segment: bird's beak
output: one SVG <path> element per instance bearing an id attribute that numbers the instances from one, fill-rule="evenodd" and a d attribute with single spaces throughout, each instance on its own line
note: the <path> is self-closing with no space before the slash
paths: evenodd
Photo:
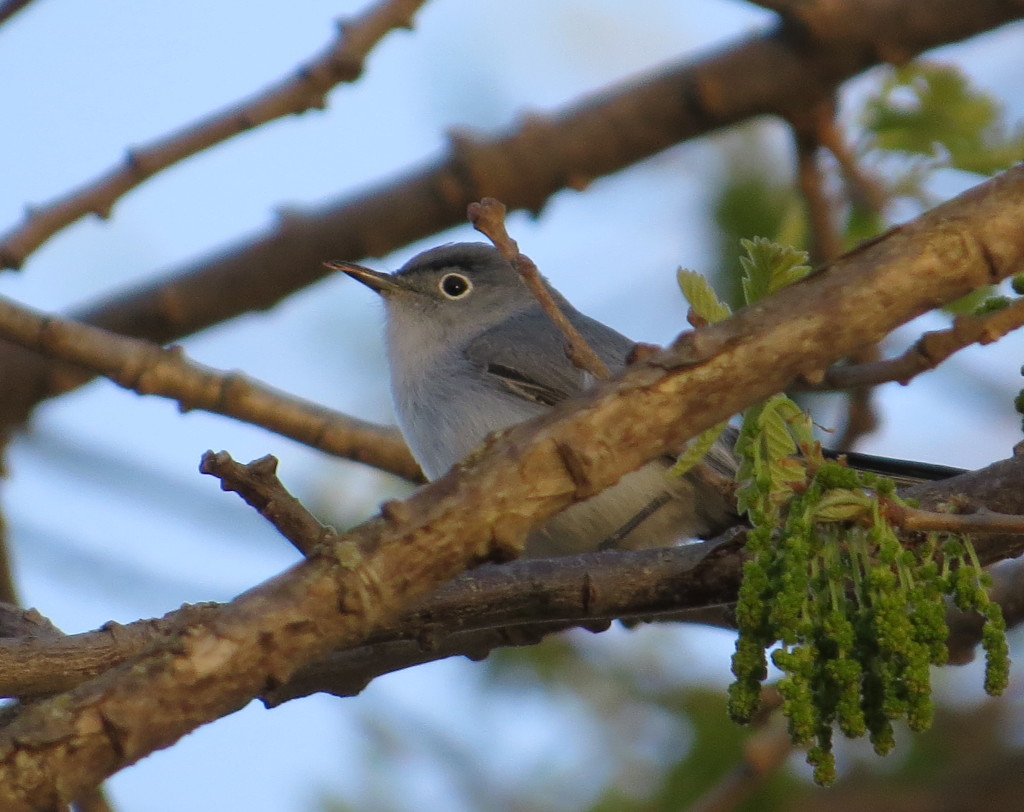
<path id="1" fill-rule="evenodd" d="M 379 294 L 386 296 L 397 291 L 405 289 L 403 285 L 391 274 L 376 271 L 357 264 L 335 260 L 331 260 L 324 263 L 329 269 L 341 271 L 370 288 Z"/>

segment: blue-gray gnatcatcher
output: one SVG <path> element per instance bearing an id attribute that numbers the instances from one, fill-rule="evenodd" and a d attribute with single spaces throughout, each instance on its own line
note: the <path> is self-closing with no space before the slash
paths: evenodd
<path id="1" fill-rule="evenodd" d="M 330 263 L 380 294 L 385 302 L 387 347 L 394 403 L 403 435 L 428 478 L 437 478 L 481 443 L 487 434 L 534 417 L 557 403 L 580 393 L 593 383 L 592 376 L 573 365 L 564 352 L 565 339 L 507 260 L 488 244 L 450 244 L 421 253 L 392 275 L 349 263 Z M 558 514 L 528 537 L 526 556 L 565 555 L 608 547 L 627 549 L 660 546 L 725 528 L 733 517 L 729 500 L 699 472 L 676 478 L 666 474 L 672 459 L 667 456 L 623 477 L 615 486 Z M 578 312 L 549 286 L 556 303 L 612 372 L 622 370 L 634 343 L 613 329 Z M 728 446 L 719 443 L 705 460 L 713 469 L 730 476 L 735 465 Z"/>

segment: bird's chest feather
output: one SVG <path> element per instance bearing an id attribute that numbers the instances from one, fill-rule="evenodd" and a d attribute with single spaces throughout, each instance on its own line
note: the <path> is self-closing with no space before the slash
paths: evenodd
<path id="1" fill-rule="evenodd" d="M 429 478 L 437 478 L 481 443 L 488 434 L 523 421 L 545 410 L 541 406 L 528 402 L 506 390 L 483 371 L 473 366 L 457 353 L 450 353 L 438 359 L 424 372 L 427 367 L 404 370 L 392 368 L 392 390 L 396 412 L 403 434 L 413 453 Z"/>

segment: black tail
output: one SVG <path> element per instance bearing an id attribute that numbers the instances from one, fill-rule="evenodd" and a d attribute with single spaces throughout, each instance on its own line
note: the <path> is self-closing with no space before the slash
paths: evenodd
<path id="1" fill-rule="evenodd" d="M 832 460 L 844 456 L 848 464 L 853 468 L 892 477 L 906 483 L 932 481 L 947 479 L 965 473 L 965 469 L 935 464 L 903 460 L 854 452 L 841 452 L 830 450 L 824 450 L 824 455 Z"/>

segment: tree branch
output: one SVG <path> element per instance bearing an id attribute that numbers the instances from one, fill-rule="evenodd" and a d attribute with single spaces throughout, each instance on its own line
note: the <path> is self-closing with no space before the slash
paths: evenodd
<path id="1" fill-rule="evenodd" d="M 454 578 L 405 614 L 375 629 L 358 647 L 337 650 L 301 669 L 284 684 L 262 691 L 261 698 L 269 707 L 320 691 L 345 696 L 356 695 L 374 678 L 397 670 L 453 656 L 483 659 L 496 647 L 534 644 L 548 634 L 573 627 L 602 630 L 614 619 L 683 619 L 732 626 L 721 617 L 708 621 L 704 610 L 734 603 L 743 559 L 742 539 L 730 533 L 718 539 L 674 548 L 593 553 L 553 559 L 529 559 L 498 566 L 484 566 Z M 96 631 L 52 639 L 39 613 L 0 606 L 0 655 L 0 696 L 33 698 L 71 689 L 190 626 L 211 622 L 221 606 L 212 603 L 181 607 L 161 618 L 106 626 Z M 1024 512 L 1024 490 L 1015 485 L 1024 479 L 1024 457 L 1016 457 L 959 477 L 932 483 L 914 493 L 932 507 L 961 497 L 968 488 L 974 499 L 1019 513 Z M 269 473 L 266 461 L 238 467 L 232 461 L 217 460 L 228 479 L 258 492 L 244 497 L 257 507 L 276 502 L 288 515 L 285 525 L 300 526 L 308 514 Z M 1010 628 L 1024 622 L 1023 559 L 996 569 L 993 599 L 1002 605 Z M 952 610 L 949 615 L 951 663 L 969 662 L 981 635 L 977 617 Z M 1018 536 L 997 540 L 977 539 L 986 563 L 1021 551 L 1024 540 Z M 323 539 L 320 528 L 311 521 L 296 546 L 311 550 Z"/>
<path id="2" fill-rule="evenodd" d="M 336 532 L 322 524 L 290 493 L 286 490 L 276 475 L 278 459 L 269 455 L 246 465 L 239 465 L 227 453 L 216 454 L 207 451 L 201 462 L 199 472 L 217 477 L 221 482 L 221 490 L 237 492 L 245 502 L 259 512 L 300 552 L 307 557 L 315 550 L 316 546 Z"/>
<path id="3" fill-rule="evenodd" d="M 886 515 L 893 524 L 905 531 L 922 533 L 933 532 L 976 535 L 987 534 L 1024 534 L 1024 515 L 996 513 L 982 509 L 967 513 L 951 513 L 932 511 L 926 511 L 888 503 L 886 507 Z"/>
<path id="4" fill-rule="evenodd" d="M 0 5 L 0 24 L 5 23 L 18 12 L 24 9 L 32 0 L 4 0 Z"/>
<path id="5" fill-rule="evenodd" d="M 810 226 L 810 259 L 815 265 L 834 260 L 842 252 L 842 239 L 835 222 L 833 207 L 826 193 L 824 174 L 819 162 L 819 149 L 822 145 L 820 133 L 827 123 L 831 123 L 835 113 L 835 99 L 828 99 L 790 119 L 797 154 L 798 184 L 804 200 Z"/>
<path id="6" fill-rule="evenodd" d="M 358 647 L 336 650 L 295 673 L 285 684 L 262 691 L 261 698 L 269 707 L 320 691 L 342 696 L 355 695 L 381 674 L 457 655 L 483 659 L 496 647 L 534 644 L 548 634 L 575 626 L 601 631 L 614 619 L 686 619 L 708 623 L 703 610 L 734 603 L 743 559 L 742 539 L 730 533 L 718 539 L 674 548 L 593 553 L 554 559 L 531 559 L 498 566 L 485 566 L 454 578 L 405 614 L 375 629 Z M 222 607 L 211 603 L 183 607 L 160 618 L 123 625 L 112 623 L 96 631 L 53 639 L 42 616 L 12 606 L 0 608 L 0 646 L 0 696 L 32 698 L 68 690 L 192 626 L 210 622 Z M 242 497 L 261 510 L 273 503 L 277 517 L 268 517 L 279 527 L 305 528 L 287 533 L 297 547 L 311 551 L 324 540 L 322 529 L 273 476 L 265 460 L 244 467 L 222 457 L 214 462 L 228 489 L 247 491 Z M 978 471 L 914 488 L 914 496 L 931 507 L 966 498 L 1018 514 L 1024 512 L 1024 457 L 1018 456 Z M 1024 560 L 996 569 L 993 599 L 1001 604 L 1009 627 L 1024 622 L 1024 593 L 1018 587 L 1024 575 Z M 980 624 L 973 615 L 949 612 L 951 662 L 969 662 L 980 637 Z M 982 560 L 989 563 L 1024 550 L 1024 537 L 977 538 Z"/>
<path id="7" fill-rule="evenodd" d="M 820 144 L 829 150 L 837 162 L 845 183 L 847 195 L 855 204 L 867 208 L 881 217 L 888 202 L 886 192 L 878 180 L 864 169 L 853 150 L 848 146 L 837 123 L 833 117 L 826 120 L 820 120 L 817 132 L 817 137 Z"/>
<path id="8" fill-rule="evenodd" d="M 550 559 L 530 559 L 499 566 L 484 566 L 451 580 L 410 611 L 374 629 L 359 646 L 336 650 L 298 673 L 286 683 L 265 686 L 260 695 L 269 706 L 319 690 L 348 696 L 359 692 L 372 678 L 404 667 L 460 654 L 482 659 L 495 647 L 513 644 L 533 644 L 548 633 L 577 625 L 604 628 L 616 617 L 648 618 L 733 600 L 739 582 L 741 541 L 733 536 L 686 547 L 638 551 L 613 551 Z M 71 689 L 191 627 L 213 623 L 226 606 L 211 603 L 183 607 L 157 619 L 108 625 L 99 630 L 52 639 L 28 636 L 0 640 L 0 696 L 33 698 Z M 0 613 L 0 621 L 21 611 L 11 606 Z"/>
<path id="9" fill-rule="evenodd" d="M 166 641 L 186 627 L 208 621 L 214 617 L 221 604 L 207 603 L 183 606 L 161 618 L 140 620 L 126 625 L 111 622 L 94 631 L 69 635 L 47 632 L 24 624 L 21 619 L 27 612 L 11 604 L 0 604 L 0 696 L 33 699 L 65 691 L 107 671 L 162 641 Z"/>
<path id="10" fill-rule="evenodd" d="M 1024 559 L 1005 561 L 989 570 L 994 582 L 990 593 L 991 598 L 1000 605 L 1008 628 L 1012 628 L 1024 622 Z M 947 620 L 950 630 L 947 646 L 949 650 L 949 663 L 954 664 L 963 664 L 973 661 L 982 632 L 983 618 L 974 612 L 966 613 L 953 609 L 947 612 Z"/>
<path id="11" fill-rule="evenodd" d="M 387 512 L 343 536 L 320 543 L 312 557 L 236 598 L 207 622 L 190 627 L 171 640 L 69 692 L 26 708 L 0 733 L 0 807 L 11 812 L 53 807 L 88 789 L 119 768 L 172 743 L 201 724 L 241 708 L 255 695 L 290 678 L 298 669 L 338 647 L 357 645 L 381 624 L 473 564 L 518 553 L 530 529 L 572 503 L 590 497 L 653 458 L 746 407 L 934 307 L 1024 268 L 1024 165 L 976 187 L 844 257 L 831 266 L 728 319 L 677 339 L 672 345 L 575 400 L 491 438 L 479 453 Z"/>
<path id="12" fill-rule="evenodd" d="M 425 479 L 397 429 L 365 422 L 280 391 L 236 372 L 220 372 L 187 359 L 181 347 L 164 348 L 139 339 L 119 335 L 85 324 L 43 314 L 0 297 L 0 335 L 25 347 L 81 366 L 141 395 L 155 395 L 176 400 L 182 412 L 199 409 L 249 422 L 331 454 L 362 462 L 418 483 Z"/>
<path id="13" fill-rule="evenodd" d="M 65 640 L 63 633 L 48 619 L 34 609 L 22 610 L 12 604 L 0 602 L 0 638 L 28 636 L 41 642 Z M 94 786 L 83 789 L 74 799 L 71 804 L 71 812 L 113 812 L 113 807 L 108 800 L 102 786 L 97 782 Z M 20 699 L 18 703 L 6 705 L 0 710 L 0 728 L 18 713 Z"/>
<path id="14" fill-rule="evenodd" d="M 6 521 L 2 513 L 0 513 L 0 602 L 18 603 L 17 590 L 11 564 L 11 558 L 9 554 L 9 547 Z"/>
<path id="15" fill-rule="evenodd" d="M 783 766 L 794 749 L 790 735 L 780 725 L 754 731 L 744 742 L 741 762 L 723 776 L 697 800 L 686 808 L 685 812 L 735 812 L 770 777 Z"/>
<path id="16" fill-rule="evenodd" d="M 336 38 L 322 53 L 284 79 L 256 95 L 188 125 L 145 146 L 129 150 L 124 161 L 94 180 L 45 205 L 30 208 L 23 223 L 0 237 L 0 268 L 18 269 L 29 255 L 56 233 L 90 213 L 106 220 L 117 200 L 150 177 L 176 163 L 235 136 L 278 118 L 326 107 L 326 93 L 339 83 L 356 81 L 362 73 L 365 57 L 394 28 L 411 28 L 413 16 L 425 0 L 381 0 L 360 16 L 339 25 Z"/>
<path id="17" fill-rule="evenodd" d="M 821 389 L 844 389 L 861 386 L 872 386 L 892 381 L 906 385 L 915 376 L 936 367 L 956 352 L 974 344 L 989 344 L 1024 325 L 1024 299 L 1018 299 L 1001 309 L 982 315 L 960 315 L 955 317 L 951 328 L 924 333 L 918 341 L 899 357 L 861 364 L 832 366 L 826 372 L 820 383 L 813 388 Z"/>
<path id="18" fill-rule="evenodd" d="M 834 152 L 848 178 L 858 181 L 862 178 L 851 156 L 843 143 L 835 118 L 835 100 L 830 98 L 790 119 L 796 145 L 799 188 L 804 198 L 810 226 L 810 257 L 815 264 L 832 260 L 842 252 L 843 236 L 837 225 L 835 208 L 826 191 L 825 176 L 819 158 L 820 148 L 825 147 Z M 842 433 L 838 439 L 838 448 L 852 449 L 859 438 L 877 428 L 878 419 L 873 402 L 873 389 L 868 386 L 853 387 L 847 394 L 846 418 Z M 880 352 L 876 343 L 857 349 L 850 360 L 861 363 L 877 360 Z"/>
<path id="19" fill-rule="evenodd" d="M 117 332 L 165 343 L 248 311 L 269 308 L 285 296 L 322 278 L 327 272 L 322 264 L 324 257 L 380 255 L 461 222 L 468 204 L 485 196 L 497 197 L 511 208 L 538 212 L 552 194 L 568 186 L 578 188 L 596 177 L 614 172 L 679 142 L 760 114 L 790 115 L 833 95 L 838 84 L 889 57 L 909 58 L 922 51 L 968 37 L 1024 16 L 1024 9 L 995 0 L 978 0 L 966 16 L 958 0 L 932 0 L 927 14 L 919 14 L 917 0 L 874 0 L 857 4 L 821 3 L 813 27 L 824 39 L 795 38 L 783 29 L 751 37 L 717 53 L 624 82 L 547 118 L 531 117 L 511 132 L 488 140 L 461 134 L 453 136 L 450 153 L 367 192 L 304 213 L 290 212 L 271 230 L 252 241 L 220 249 L 216 255 L 142 284 L 124 295 L 76 311 L 75 318 Z M 8 394 L 0 404 L 0 426 L 20 423 L 39 400 L 65 392 L 89 379 L 81 370 L 54 364 L 20 349 L 0 350 L 0 374 Z"/>

